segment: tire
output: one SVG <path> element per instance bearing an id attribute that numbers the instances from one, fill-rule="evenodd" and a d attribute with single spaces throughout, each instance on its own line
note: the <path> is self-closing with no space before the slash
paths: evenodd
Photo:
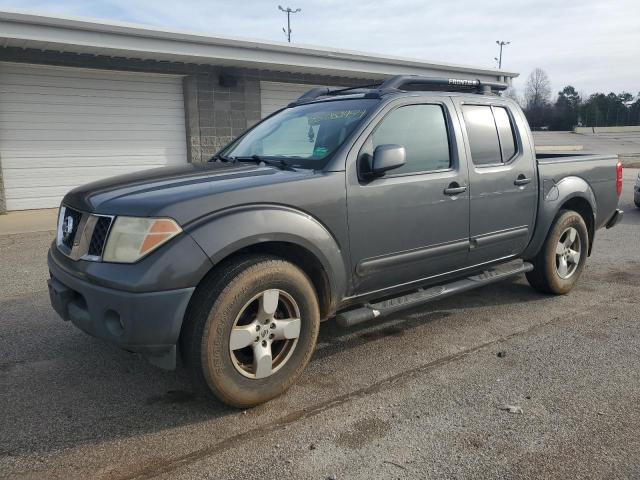
<path id="1" fill-rule="evenodd" d="M 526 277 L 531 286 L 539 292 L 558 295 L 566 294 L 573 288 L 582 273 L 588 255 L 589 245 L 589 240 L 587 228 L 583 218 L 577 212 L 568 210 L 561 210 L 557 216 L 540 251 L 532 260 L 535 269 L 527 273 Z"/>
<path id="2" fill-rule="evenodd" d="M 640 202 L 635 200 L 634 199 L 634 203 L 637 208 L 640 208 Z"/>
<path id="3" fill-rule="evenodd" d="M 197 290 L 186 315 L 180 342 L 180 346 L 184 361 L 191 373 L 196 387 L 229 405 L 240 408 L 255 406 L 280 395 L 291 386 L 301 374 L 312 356 L 316 344 L 320 320 L 318 300 L 313 284 L 304 272 L 293 264 L 276 257 L 261 255 L 251 255 L 239 258 L 225 265 L 204 280 Z M 265 360 L 267 351 L 273 355 Z"/>

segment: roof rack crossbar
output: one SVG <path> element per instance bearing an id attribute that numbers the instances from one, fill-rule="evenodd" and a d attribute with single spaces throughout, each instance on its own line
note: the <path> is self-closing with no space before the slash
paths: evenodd
<path id="1" fill-rule="evenodd" d="M 291 106 L 311 101 L 322 96 L 335 96 L 358 89 L 369 89 L 380 86 L 379 82 L 378 84 L 371 84 L 333 89 L 328 87 L 316 87 L 309 90 L 289 105 Z"/>

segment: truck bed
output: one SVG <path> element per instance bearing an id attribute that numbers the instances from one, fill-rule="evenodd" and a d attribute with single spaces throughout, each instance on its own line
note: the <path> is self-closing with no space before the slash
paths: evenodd
<path id="1" fill-rule="evenodd" d="M 566 181 L 573 177 L 583 178 L 591 189 L 597 206 L 595 225 L 596 229 L 604 226 L 616 209 L 618 202 L 618 197 L 616 191 L 616 165 L 618 161 L 617 155 L 575 154 L 538 153 L 536 157 L 538 165 L 539 184 L 541 189 L 541 202 L 545 197 L 548 201 L 547 195 L 554 185 L 561 181 Z"/>

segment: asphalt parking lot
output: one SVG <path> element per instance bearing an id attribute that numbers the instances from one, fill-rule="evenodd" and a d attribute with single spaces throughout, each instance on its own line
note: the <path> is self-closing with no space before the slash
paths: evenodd
<path id="1" fill-rule="evenodd" d="M 626 169 L 622 205 L 626 213 L 623 222 L 613 230 L 598 232 L 594 250 L 578 287 L 566 297 L 543 296 L 533 291 L 522 278 L 491 286 L 395 316 L 388 320 L 347 331 L 324 323 L 316 354 L 301 380 L 283 397 L 248 411 L 237 411 L 194 395 L 183 371 L 164 372 L 134 356 L 86 335 L 58 318 L 50 307 L 46 287 L 46 252 L 53 232 L 0 236 L 0 478 L 94 478 L 117 479 L 160 478 L 265 479 L 528 478 L 640 478 L 640 210 L 633 207 L 632 186 L 638 170 Z M 521 408 L 521 414 L 502 410 L 507 405 Z"/>
<path id="2" fill-rule="evenodd" d="M 578 134 L 566 131 L 533 131 L 535 145 L 538 146 L 578 145 L 582 147 L 582 151 L 577 153 L 584 153 L 607 154 L 614 152 L 624 156 L 638 157 L 638 152 L 640 152 L 640 131 L 615 132 L 591 134 Z"/>

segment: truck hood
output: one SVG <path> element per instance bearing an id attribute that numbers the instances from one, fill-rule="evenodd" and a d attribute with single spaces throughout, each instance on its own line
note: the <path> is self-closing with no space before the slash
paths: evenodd
<path id="1" fill-rule="evenodd" d="M 244 163 L 216 163 L 190 164 L 177 167 L 166 167 L 142 171 L 125 175 L 112 177 L 78 187 L 68 193 L 63 200 L 64 204 L 80 210 L 101 214 L 139 216 L 145 217 L 160 216 L 173 218 L 182 225 L 209 213 L 231 206 L 247 203 L 246 195 L 240 195 L 250 190 L 274 190 L 273 184 L 300 180 L 314 174 L 309 170 L 292 171 Z M 252 203 L 263 197 L 263 201 L 272 201 L 271 195 L 254 194 Z"/>

